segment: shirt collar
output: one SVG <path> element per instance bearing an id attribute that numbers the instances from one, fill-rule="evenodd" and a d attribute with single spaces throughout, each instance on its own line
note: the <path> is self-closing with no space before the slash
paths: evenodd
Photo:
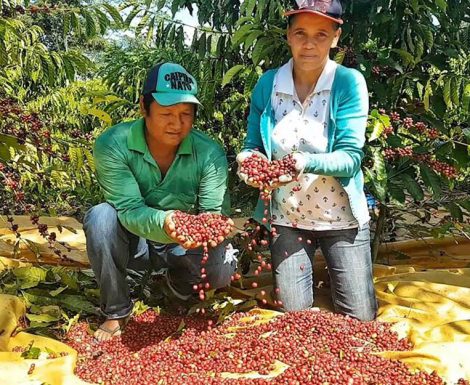
<path id="1" fill-rule="evenodd" d="M 314 92 L 331 91 L 334 79 L 337 63 L 329 58 L 316 84 Z"/>
<path id="2" fill-rule="evenodd" d="M 190 155 L 193 153 L 192 148 L 192 130 L 181 143 L 178 149 L 177 154 L 180 155 Z"/>
<path id="3" fill-rule="evenodd" d="M 133 122 L 130 128 L 127 140 L 128 148 L 131 150 L 137 151 L 143 153 L 145 153 L 147 149 L 147 146 L 145 138 L 145 134 L 144 127 L 145 129 L 144 119 L 142 118 Z"/>
<path id="4" fill-rule="evenodd" d="M 274 88 L 275 92 L 286 94 L 293 96 L 295 93 L 294 87 L 293 72 L 293 61 L 292 57 L 289 61 L 280 68 L 276 77 Z M 315 87 L 314 93 L 327 90 L 331 91 L 337 64 L 337 63 L 329 58 L 319 78 Z"/>
<path id="5" fill-rule="evenodd" d="M 145 137 L 145 122 L 143 118 L 140 118 L 132 123 L 128 135 L 127 142 L 129 150 L 133 150 L 145 154 L 148 150 L 148 148 Z M 189 155 L 193 153 L 192 148 L 192 133 L 191 131 L 181 143 L 176 154 L 181 155 Z"/>

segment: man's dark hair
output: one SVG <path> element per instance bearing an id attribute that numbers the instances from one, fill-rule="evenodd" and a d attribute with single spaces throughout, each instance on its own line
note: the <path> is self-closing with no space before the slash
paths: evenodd
<path id="1" fill-rule="evenodd" d="M 147 115 L 150 114 L 150 106 L 154 99 L 151 93 L 145 93 L 147 94 L 143 94 L 143 99 L 144 109 Z"/>
<path id="2" fill-rule="evenodd" d="M 287 21 L 288 27 L 291 27 L 294 22 L 295 17 L 299 14 L 294 14 L 289 16 L 288 15 Z M 334 23 L 334 29 L 337 30 L 340 28 L 340 24 L 338 23 Z"/>
<path id="3" fill-rule="evenodd" d="M 151 93 L 145 93 L 147 94 L 143 94 L 143 101 L 144 109 L 147 115 L 151 114 L 150 113 L 150 107 L 151 103 L 155 101 L 155 100 Z M 195 104 L 194 107 L 194 117 L 196 118 L 197 115 L 198 105 Z"/>

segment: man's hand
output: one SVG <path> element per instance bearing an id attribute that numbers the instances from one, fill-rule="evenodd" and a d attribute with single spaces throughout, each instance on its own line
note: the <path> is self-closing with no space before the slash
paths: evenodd
<path id="1" fill-rule="evenodd" d="M 177 243 L 181 245 L 187 249 L 191 249 L 196 248 L 201 246 L 201 243 L 196 242 L 193 240 L 188 238 L 181 235 L 177 235 L 176 226 L 172 219 L 173 215 L 173 211 L 166 216 L 164 223 L 164 229 L 167 234 Z"/>
<path id="2" fill-rule="evenodd" d="M 242 167 L 242 163 L 248 158 L 255 154 L 261 158 L 263 158 L 267 161 L 268 161 L 267 157 L 263 154 L 261 152 L 255 151 L 243 151 L 237 155 L 236 160 L 238 165 L 237 174 L 242 181 L 248 185 L 257 188 L 259 188 L 259 184 L 255 182 L 250 180 L 249 176 L 241 171 Z"/>
<path id="3" fill-rule="evenodd" d="M 208 247 L 206 246 L 214 247 L 223 242 L 227 236 L 231 233 L 234 223 L 229 217 L 226 222 L 228 226 L 225 229 L 223 235 L 219 235 L 216 239 L 213 239 L 207 242 L 197 242 L 189 236 L 178 235 L 175 222 L 174 223 L 173 217 L 174 213 L 172 212 L 166 216 L 164 224 L 164 229 L 167 234 L 177 243 L 183 246 L 184 248 L 189 249 L 197 248 L 201 246 Z"/>

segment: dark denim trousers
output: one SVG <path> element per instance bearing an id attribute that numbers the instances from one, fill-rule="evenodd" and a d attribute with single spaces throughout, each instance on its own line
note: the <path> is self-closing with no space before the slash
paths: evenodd
<path id="1" fill-rule="evenodd" d="M 374 287 L 370 246 L 370 233 L 368 225 L 363 230 L 355 229 L 324 231 L 310 231 L 282 226 L 276 226 L 278 235 L 273 238 L 271 244 L 271 251 L 275 286 L 279 288 L 278 299 L 282 301 L 284 311 L 294 311 L 310 308 L 314 300 L 314 279 L 313 275 L 314 255 L 316 250 L 319 245 L 326 261 L 331 282 L 332 300 L 336 311 L 365 321 L 374 319 L 377 311 L 377 301 Z M 308 238 L 312 243 L 307 243 Z"/>
<path id="2" fill-rule="evenodd" d="M 118 319 L 126 316 L 131 313 L 133 307 L 126 278 L 128 269 L 139 271 L 167 269 L 167 277 L 173 289 L 183 296 L 194 293 L 192 286 L 201 282 L 201 270 L 202 248 L 188 250 L 177 244 L 160 244 L 150 243 L 145 239 L 131 233 L 121 225 L 118 219 L 116 210 L 106 202 L 93 207 L 86 213 L 83 226 L 86 238 L 87 253 L 100 289 L 102 311 L 108 319 Z M 210 248 L 208 261 L 204 266 L 206 270 L 207 277 L 203 282 L 209 282 L 213 289 L 220 288 L 228 285 L 236 269 L 236 254 L 231 249 L 227 249 L 227 241 L 214 248 Z"/>

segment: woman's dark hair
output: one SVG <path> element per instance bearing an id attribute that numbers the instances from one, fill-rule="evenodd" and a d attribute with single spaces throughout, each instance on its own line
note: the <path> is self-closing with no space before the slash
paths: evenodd
<path id="1" fill-rule="evenodd" d="M 155 100 L 151 93 L 145 93 L 147 94 L 143 94 L 143 101 L 144 109 L 147 115 L 150 114 L 150 107 L 151 103 Z M 198 106 L 196 103 L 194 106 L 194 116 L 196 119 L 197 114 Z"/>

